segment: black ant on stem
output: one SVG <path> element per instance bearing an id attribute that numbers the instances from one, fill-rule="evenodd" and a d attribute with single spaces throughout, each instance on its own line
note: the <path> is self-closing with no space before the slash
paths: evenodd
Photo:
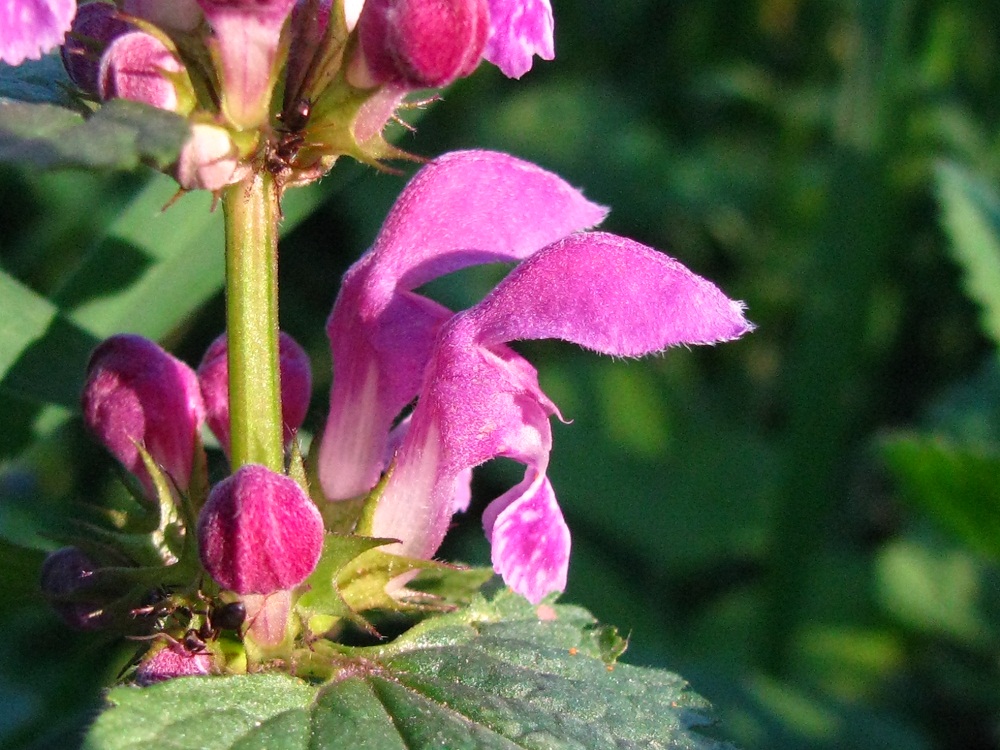
<path id="1" fill-rule="evenodd" d="M 268 145 L 265 161 L 266 169 L 280 179 L 292 170 L 292 165 L 305 141 L 304 129 L 308 123 L 311 112 L 311 102 L 307 99 L 299 99 L 277 115 L 277 119 L 281 122 L 283 127 L 276 129 L 276 142 Z"/>

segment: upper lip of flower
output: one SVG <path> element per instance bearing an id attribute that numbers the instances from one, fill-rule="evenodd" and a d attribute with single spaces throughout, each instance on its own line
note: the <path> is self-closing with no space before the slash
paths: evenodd
<path id="1" fill-rule="evenodd" d="M 564 586 L 570 539 L 545 473 L 551 441 L 548 417 L 558 411 L 539 388 L 534 368 L 505 344 L 515 339 L 561 338 L 609 355 L 638 356 L 679 344 L 711 343 L 736 338 L 751 329 L 742 306 L 671 258 L 633 241 L 605 233 L 572 233 L 601 219 L 603 212 L 556 177 L 504 154 L 464 151 L 431 164 L 411 182 L 390 214 L 373 249 L 348 273 L 327 327 L 334 351 L 335 373 L 330 416 L 321 450 L 320 475 L 328 495 L 334 500 L 368 491 L 385 465 L 384 453 L 393 420 L 414 396 L 418 397 L 395 458 L 395 465 L 375 513 L 372 534 L 401 539 L 400 551 L 417 556 L 431 556 L 442 540 L 469 469 L 492 458 L 505 455 L 526 465 L 525 480 L 486 510 L 486 530 L 494 545 L 493 565 L 513 587 L 534 601 Z M 442 273 L 500 257 L 523 261 L 481 303 L 455 315 L 409 290 Z M 542 190 L 565 199 L 559 210 L 538 202 L 532 191 Z M 488 171 L 490 185 L 480 192 L 474 184 Z"/>

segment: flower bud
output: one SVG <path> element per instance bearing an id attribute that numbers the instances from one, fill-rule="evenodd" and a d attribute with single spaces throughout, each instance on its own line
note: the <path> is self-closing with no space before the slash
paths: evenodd
<path id="1" fill-rule="evenodd" d="M 99 97 L 105 101 L 114 98 L 128 99 L 170 111 L 178 111 L 183 107 L 174 78 L 184 75 L 184 68 L 174 54 L 157 38 L 144 32 L 134 31 L 117 37 L 104 52 L 99 68 L 97 85 Z"/>
<path id="2" fill-rule="evenodd" d="M 120 17 L 115 6 L 106 2 L 94 2 L 80 6 L 73 21 L 71 31 L 60 51 L 64 66 L 71 80 L 83 91 L 96 96 L 98 92 L 98 82 L 101 54 L 106 46 L 117 37 L 128 32 L 134 28 Z"/>
<path id="3" fill-rule="evenodd" d="M 308 356 L 299 344 L 288 334 L 281 332 L 279 336 L 279 362 L 283 431 L 284 442 L 288 442 L 302 425 L 308 409 L 312 389 L 311 368 Z M 206 420 L 209 427 L 219 440 L 224 450 L 229 454 L 230 434 L 228 383 L 228 353 L 226 337 L 224 333 L 214 341 L 206 352 L 197 372 L 206 409 Z"/>
<path id="4" fill-rule="evenodd" d="M 201 675 L 206 675 L 212 673 L 213 661 L 212 655 L 206 651 L 192 652 L 179 643 L 168 643 L 168 644 L 144 658 L 137 669 L 134 676 L 135 682 L 141 686 L 146 686 L 177 677 Z"/>
<path id="5" fill-rule="evenodd" d="M 193 31 L 200 23 L 203 16 L 196 0 L 170 0 L 166 2 L 162 0 L 124 0 L 123 9 L 125 13 L 149 21 L 161 29 L 185 32 Z"/>
<path id="6" fill-rule="evenodd" d="M 138 335 L 122 334 L 107 339 L 92 353 L 82 399 L 83 418 L 90 430 L 125 467 L 140 479 L 152 495 L 154 488 L 137 446 L 141 444 L 157 464 L 184 490 L 189 486 L 199 427 L 204 420 L 204 408 L 196 375 L 189 367 L 166 352 L 155 343 Z"/>
<path id="7" fill-rule="evenodd" d="M 294 480 L 256 464 L 248 464 L 214 487 L 199 517 L 198 537 L 201 560 L 206 570 L 224 588 L 240 594 L 265 594 L 293 588 L 307 578 L 317 564 L 322 549 L 324 533 L 323 521 L 314 503 Z"/>
<path id="8" fill-rule="evenodd" d="M 74 547 L 66 547 L 49 554 L 42 565 L 40 585 L 43 593 L 56 611 L 70 627 L 80 630 L 92 630 L 102 628 L 106 618 L 98 600 L 86 601 L 86 591 L 93 583 L 94 572 L 97 566 L 85 553 Z"/>
<path id="9" fill-rule="evenodd" d="M 197 0 L 214 33 L 211 44 L 222 82 L 222 109 L 229 122 L 239 129 L 256 128 L 268 119 L 271 96 L 277 75 L 276 68 L 282 29 L 296 0 Z"/>
<path id="10" fill-rule="evenodd" d="M 183 146 L 177 163 L 175 177 L 182 188 L 186 190 L 205 189 L 215 192 L 242 180 L 249 173 L 250 167 L 244 163 L 229 133 L 225 128 L 205 123 L 196 123 L 191 126 L 191 134 Z"/>
<path id="11" fill-rule="evenodd" d="M 373 84 L 391 81 L 402 81 L 414 87 L 441 87 L 471 73 L 479 63 L 489 31 L 489 13 L 486 0 L 366 0 L 358 25 L 363 58 Z M 355 82 L 362 83 L 355 68 L 351 74 Z"/>

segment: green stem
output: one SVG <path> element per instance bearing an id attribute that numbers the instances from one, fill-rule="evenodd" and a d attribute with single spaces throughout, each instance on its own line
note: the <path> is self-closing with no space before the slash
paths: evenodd
<path id="1" fill-rule="evenodd" d="M 280 473 L 283 469 L 283 450 L 278 339 L 277 250 L 277 224 L 280 214 L 278 194 L 272 176 L 265 171 L 259 171 L 227 189 L 223 195 L 226 242 L 226 287 L 231 459 L 233 471 L 248 463 L 258 463 Z"/>

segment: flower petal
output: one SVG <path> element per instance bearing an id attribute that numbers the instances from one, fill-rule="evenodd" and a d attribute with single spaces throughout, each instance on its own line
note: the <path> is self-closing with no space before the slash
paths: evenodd
<path id="1" fill-rule="evenodd" d="M 533 55 L 537 54 L 544 60 L 554 59 L 554 44 L 553 40 L 554 22 L 549 0 L 489 0 L 491 27 L 483 57 L 497 66 L 509 78 L 519 78 L 531 68 Z"/>
<path id="2" fill-rule="evenodd" d="M 477 306 L 468 311 L 481 342 L 487 345 L 525 339 L 559 338 L 602 353 L 623 356 L 638 356 L 679 344 L 705 344 L 735 339 L 754 328 L 744 317 L 744 304 L 729 299 L 714 284 L 695 274 L 675 260 L 632 240 L 604 233 L 580 233 L 550 245 L 518 266 Z"/>
<path id="3" fill-rule="evenodd" d="M 0 61 L 19 66 L 25 59 L 37 59 L 62 44 L 76 12 L 76 0 L 7 0 L 0 4 Z"/>
<path id="4" fill-rule="evenodd" d="M 567 578 L 571 542 L 569 530 L 564 520 L 551 485 L 546 476 L 529 468 L 523 482 L 492 502 L 485 512 L 483 519 L 484 530 L 491 543 L 493 568 L 513 590 L 523 595 L 535 605 L 550 593 L 564 590 Z"/>
<path id="5" fill-rule="evenodd" d="M 319 474 L 325 494 L 332 500 L 353 497 L 369 491 L 382 471 L 387 435 L 396 416 L 417 394 L 438 328 L 452 313 L 411 290 L 439 276 L 474 264 L 521 259 L 569 232 L 600 223 L 606 212 L 552 173 L 505 154 L 485 151 L 455 152 L 432 162 L 413 178 L 392 209 L 372 249 L 347 274 L 327 326 L 333 352 L 334 372 L 330 414 L 320 449 Z"/>
<path id="6" fill-rule="evenodd" d="M 532 366 L 504 345 L 491 349 L 476 347 L 469 335 L 474 329 L 449 324 L 443 331 L 428 371 L 424 390 L 411 417 L 411 425 L 396 456 L 396 462 L 374 515 L 372 535 L 401 539 L 398 553 L 427 558 L 437 550 L 445 535 L 469 469 L 497 457 L 507 457 L 533 467 L 539 473 L 544 473 L 551 444 L 550 403 L 540 391 Z"/>

